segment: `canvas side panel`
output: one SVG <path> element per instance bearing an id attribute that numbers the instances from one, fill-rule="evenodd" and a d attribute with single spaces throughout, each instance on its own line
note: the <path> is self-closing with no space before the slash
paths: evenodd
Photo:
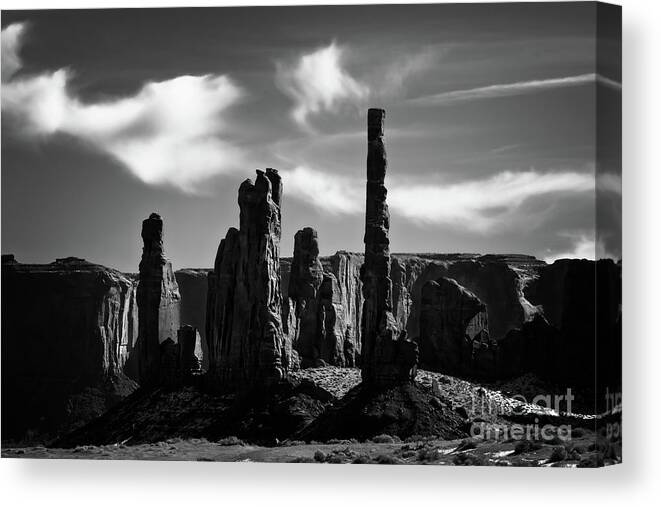
<path id="1" fill-rule="evenodd" d="M 596 71 L 598 78 L 596 98 L 596 243 L 596 331 L 596 385 L 597 407 L 603 416 L 599 421 L 597 447 L 608 457 L 621 457 L 622 441 L 621 420 L 622 364 L 622 307 L 621 303 L 622 249 L 622 82 L 621 6 L 598 3 L 597 8 L 597 40 Z"/>

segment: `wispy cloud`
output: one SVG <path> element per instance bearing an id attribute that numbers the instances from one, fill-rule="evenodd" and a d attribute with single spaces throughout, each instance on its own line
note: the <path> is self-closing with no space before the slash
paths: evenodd
<path id="1" fill-rule="evenodd" d="M 423 48 L 422 50 L 394 58 L 393 61 L 386 66 L 385 71 L 378 72 L 373 78 L 379 85 L 371 87 L 374 93 L 383 97 L 391 97 L 401 95 L 412 78 L 421 76 L 426 72 L 434 68 L 444 51 L 438 48 Z"/>
<path id="2" fill-rule="evenodd" d="M 569 172 L 571 171 L 542 173 L 532 170 L 523 172 L 504 171 L 486 179 L 467 181 L 445 185 L 395 185 L 389 195 L 389 203 L 401 215 L 413 221 L 428 224 L 432 223 L 453 225 L 480 232 L 486 232 L 495 227 L 501 228 L 512 222 L 512 216 L 522 204 L 532 199 L 550 195 L 563 195 L 594 190 L 594 178 L 591 173 Z"/>
<path id="3" fill-rule="evenodd" d="M 324 112 L 335 112 L 344 105 L 360 103 L 368 96 L 370 91 L 368 86 L 351 76 L 344 67 L 344 61 L 345 50 L 334 42 L 330 45 L 302 55 L 292 63 L 276 62 L 276 84 L 283 92 L 291 98 L 294 104 L 291 113 L 293 119 L 300 126 L 306 129 L 310 129 L 309 116 Z"/>
<path id="4" fill-rule="evenodd" d="M 490 150 L 489 151 L 490 154 L 496 154 L 496 155 L 504 153 L 513 151 L 518 149 L 521 148 L 521 144 L 508 144 L 510 145 L 505 145 L 496 147 Z"/>
<path id="5" fill-rule="evenodd" d="M 416 105 L 445 105 L 468 101 L 520 95 L 553 89 L 576 86 L 598 82 L 615 89 L 621 88 L 621 84 L 615 81 L 593 73 L 586 74 L 538 80 L 533 80 L 502 84 L 498 84 L 461 90 L 455 90 L 411 99 L 408 103 Z"/>
<path id="6" fill-rule="evenodd" d="M 228 129 L 225 115 L 228 109 L 239 101 L 244 92 L 226 75 L 183 76 L 160 82 L 146 83 L 138 93 L 133 96 L 99 103 L 84 103 L 70 91 L 71 72 L 66 69 L 30 76 L 12 76 L 22 65 L 17 53 L 25 31 L 25 24 L 13 24 L 2 30 L 2 60 L 3 64 L 2 111 L 9 118 L 11 127 L 30 139 L 61 133 L 72 135 L 95 146 L 123 163 L 133 175 L 148 184 L 168 184 L 186 191 L 194 191 L 201 182 L 214 175 L 229 171 L 238 166 L 242 158 L 241 151 L 222 138 Z"/>
<path id="7" fill-rule="evenodd" d="M 559 196 L 594 190 L 594 178 L 592 174 L 568 171 L 543 173 L 534 171 L 516 172 L 505 171 L 489 178 L 449 184 L 410 184 L 404 181 L 393 180 L 388 182 L 388 204 L 394 212 L 414 223 L 447 225 L 481 233 L 498 230 L 526 220 L 525 214 L 516 221 L 512 219 L 521 206 L 529 200 L 547 195 Z M 288 194 L 324 211 L 334 214 L 358 214 L 364 211 L 364 186 L 362 181 L 356 178 L 329 175 L 305 166 L 283 173 Z"/>
<path id="8" fill-rule="evenodd" d="M 305 131 L 314 132 L 311 120 L 316 115 L 323 113 L 337 113 L 347 107 L 361 107 L 365 105 L 368 98 L 375 100 L 391 100 L 404 96 L 408 85 L 416 78 L 433 68 L 444 51 L 437 47 L 424 47 L 394 55 L 375 54 L 371 49 L 349 47 L 333 41 L 330 45 L 307 52 L 290 62 L 276 61 L 276 84 L 280 90 L 292 100 L 291 118 Z M 347 55 L 352 55 L 356 60 L 366 63 L 363 67 L 368 70 L 358 76 L 352 75 L 346 67 Z"/>

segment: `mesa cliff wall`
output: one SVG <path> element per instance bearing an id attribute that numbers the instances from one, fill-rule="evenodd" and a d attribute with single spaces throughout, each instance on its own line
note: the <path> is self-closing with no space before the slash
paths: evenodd
<path id="1" fill-rule="evenodd" d="M 444 276 L 455 279 L 485 302 L 490 320 L 490 334 L 493 339 L 502 339 L 508 331 L 516 328 L 537 311 L 526 299 L 522 291 L 545 263 L 530 256 L 458 254 L 391 254 L 392 300 L 393 314 L 401 329 L 406 329 L 411 339 L 419 336 L 420 305 L 422 288 L 426 282 Z M 359 272 L 364 258 L 363 254 L 340 251 L 333 255 L 319 258 L 324 272 L 332 274 L 337 281 L 340 301 L 344 312 L 347 334 L 355 345 L 358 356 L 361 350 L 361 332 L 360 325 L 364 300 Z M 292 259 L 284 257 L 281 261 L 281 270 L 283 293 L 287 294 Z M 284 300 L 283 314 L 288 315 L 290 302 Z"/>
<path id="2" fill-rule="evenodd" d="M 594 359 L 596 353 L 600 364 L 609 365 L 599 374 L 603 382 L 616 383 L 621 369 L 618 352 L 621 348 L 621 266 L 611 260 L 564 259 L 549 265 L 530 256 L 520 255 L 432 254 L 391 254 L 391 274 L 393 282 L 393 313 L 401 329 L 407 329 L 411 339 L 418 340 L 434 331 L 425 322 L 426 330 L 421 331 L 422 293 L 425 284 L 443 278 L 452 279 L 478 299 L 486 308 L 486 335 L 480 335 L 480 344 L 473 344 L 472 339 L 461 347 L 468 362 L 461 361 L 445 372 L 491 379 L 513 377 L 530 371 L 546 378 L 590 386 L 595 380 Z M 363 254 L 339 252 L 331 256 L 319 258 L 325 272 L 332 273 L 337 280 L 348 332 L 355 346 L 359 363 L 362 340 L 360 326 L 363 298 L 359 271 L 363 261 Z M 282 259 L 281 272 L 285 292 L 289 275 L 290 259 Z M 431 361 L 425 351 L 421 351 L 421 365 L 433 369 L 443 369 Z M 442 307 L 427 308 L 427 312 L 442 311 Z M 599 311 L 595 313 L 595 286 Z M 289 311 L 286 299 L 283 315 Z"/>
<path id="3" fill-rule="evenodd" d="M 120 272 L 76 258 L 60 259 L 48 265 L 20 264 L 10 256 L 3 256 L 2 271 L 2 299 L 3 303 L 2 336 L 2 416 L 3 438 L 29 438 L 31 434 L 48 434 L 81 425 L 104 412 L 117 401 L 138 387 L 124 372 L 125 367 L 129 372 L 134 356 L 138 330 L 136 295 L 136 282 Z"/>
<path id="4" fill-rule="evenodd" d="M 12 255 L 2 256 L 2 275 L 3 314 L 2 323 L 2 350 L 3 438 L 43 440 L 51 435 L 72 430 L 98 416 L 142 385 L 159 382 L 162 377 L 162 343 L 169 340 L 176 344 L 180 332 L 179 293 L 171 264 L 163 255 L 162 219 L 153 213 L 143 224 L 142 235 L 144 246 L 139 275 L 127 274 L 73 257 L 60 259 L 50 264 L 19 264 Z M 195 343 L 195 334 L 188 331 L 189 342 Z"/>

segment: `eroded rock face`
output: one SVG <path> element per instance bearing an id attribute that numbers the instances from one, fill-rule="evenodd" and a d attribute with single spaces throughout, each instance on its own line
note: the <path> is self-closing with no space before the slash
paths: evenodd
<path id="1" fill-rule="evenodd" d="M 159 377 L 159 386 L 172 387 L 178 387 L 183 384 L 183 380 L 181 362 L 180 345 L 170 338 L 168 338 L 159 344 L 159 360 L 160 362 L 158 371 Z"/>
<path id="2" fill-rule="evenodd" d="M 526 313 L 526 307 L 522 304 L 519 283 L 519 275 L 506 262 L 495 261 L 474 260 L 476 261 L 460 261 L 449 265 L 447 276 L 467 288 L 485 303 L 489 317 L 489 332 L 496 339 L 503 337 L 510 330 L 520 327 L 529 317 Z"/>
<path id="3" fill-rule="evenodd" d="M 489 329 L 486 305 L 476 296 L 453 280 L 444 277 L 434 281 L 427 281 L 422 290 L 419 342 L 422 368 L 453 374 L 466 374 L 473 371 L 474 349 L 479 350 L 483 344 L 489 344 Z"/>
<path id="4" fill-rule="evenodd" d="M 185 379 L 195 374 L 201 373 L 202 361 L 202 355 L 201 338 L 196 328 L 189 325 L 184 325 L 178 331 L 178 341 L 180 357 L 180 366 L 182 373 L 182 377 Z"/>
<path id="5" fill-rule="evenodd" d="M 134 280 L 120 272 L 73 257 L 42 265 L 17 263 L 12 257 L 2 257 L 2 422 L 3 438 L 24 438 L 27 432 L 50 435 L 79 426 L 99 415 L 116 402 L 136 389 L 137 385 L 124 374 L 124 369 L 134 356 L 137 333 L 136 290 Z"/>
<path id="6" fill-rule="evenodd" d="M 368 114 L 368 139 L 365 234 L 364 238 L 365 248 L 364 263 L 360 271 L 364 300 L 362 322 L 362 343 L 361 372 L 363 380 L 366 384 L 382 385 L 403 380 L 412 380 L 415 376 L 417 364 L 417 343 L 406 340 L 406 334 L 401 332 L 392 313 L 392 282 L 390 278 L 389 223 L 390 218 L 386 200 L 387 192 L 384 182 L 387 165 L 386 154 L 383 140 L 385 111 L 381 109 L 369 109 Z"/>
<path id="7" fill-rule="evenodd" d="M 320 320 L 319 291 L 324 278 L 323 268 L 319 259 L 319 250 L 316 230 L 309 228 L 305 228 L 295 233 L 294 244 L 294 254 L 291 264 L 288 285 L 288 296 L 291 303 L 291 309 L 293 320 L 289 331 L 293 347 L 297 350 L 303 367 L 313 366 L 316 361 L 322 360 Z"/>
<path id="8" fill-rule="evenodd" d="M 295 233 L 294 242 L 294 254 L 291 265 L 288 292 L 290 298 L 294 299 L 296 304 L 315 298 L 323 279 L 323 267 L 319 259 L 319 249 L 317 232 L 313 228 L 307 227 Z"/>
<path id="9" fill-rule="evenodd" d="M 344 366 L 348 362 L 355 365 L 355 351 L 352 347 L 353 343 L 351 338 L 347 336 L 349 329 L 346 323 L 340 288 L 336 278 L 332 273 L 325 273 L 319 293 L 319 316 L 320 358 L 327 364 L 338 366 Z"/>
<path id="10" fill-rule="evenodd" d="M 478 297 L 486 305 L 489 318 L 489 333 L 492 340 L 500 341 L 511 331 L 519 329 L 541 310 L 527 300 L 524 291 L 546 264 L 531 256 L 521 255 L 433 254 L 399 254 L 391 254 L 392 304 L 393 317 L 401 329 L 405 329 L 412 340 L 417 341 L 420 335 L 421 292 L 424 284 L 442 277 L 455 278 L 463 286 Z M 319 257 L 325 273 L 332 273 L 337 281 L 346 326 L 345 337 L 347 349 L 355 352 L 355 366 L 360 366 L 362 309 L 364 301 L 360 271 L 364 258 L 363 254 L 340 251 L 330 257 Z M 282 259 L 281 266 L 283 290 L 286 294 L 292 259 Z M 286 303 L 283 307 L 283 322 L 288 322 L 292 315 Z M 345 365 L 352 363 L 345 358 Z"/>
<path id="11" fill-rule="evenodd" d="M 201 376 L 201 347 L 199 334 L 195 328 L 186 324 L 177 331 L 177 342 L 169 338 L 160 343 L 159 387 L 179 388 L 185 385 L 192 385 L 195 379 Z"/>
<path id="12" fill-rule="evenodd" d="M 206 313 L 208 282 L 208 274 L 211 269 L 182 269 L 175 271 L 175 275 L 181 296 L 180 307 L 180 322 L 184 325 L 189 325 L 197 329 L 201 339 L 202 354 L 201 357 L 202 362 L 201 366 L 203 370 L 208 370 L 208 353 L 206 337 Z"/>
<path id="13" fill-rule="evenodd" d="M 220 243 L 213 271 L 209 275 L 207 310 L 207 336 L 209 352 L 209 365 L 211 382 L 218 387 L 277 382 L 283 378 L 290 367 L 291 344 L 284 332 L 281 319 L 282 303 L 280 276 L 279 244 L 281 235 L 280 212 L 282 183 L 276 170 L 257 171 L 255 183 L 247 179 L 239 188 L 240 229 L 230 228 L 225 238 Z"/>
<path id="14" fill-rule="evenodd" d="M 416 260 L 408 257 L 405 264 L 412 275 L 405 278 L 410 300 L 408 305 L 409 313 L 405 321 L 410 336 L 417 336 L 421 333 L 419 327 L 422 289 L 428 281 L 444 277 L 453 279 L 478 297 L 486 306 L 489 319 L 489 334 L 492 339 L 500 340 L 511 330 L 518 328 L 531 318 L 537 310 L 528 302 L 523 293 L 525 287 L 544 263 L 532 258 L 525 257 L 509 259 L 503 256 L 473 256 L 473 258 L 446 256 L 446 259 L 426 259 Z"/>
<path id="15" fill-rule="evenodd" d="M 453 280 L 444 278 L 426 283 L 422 291 L 422 304 L 420 324 L 421 363 L 428 369 L 450 374 L 486 380 L 505 379 L 529 373 L 568 385 L 600 386 L 603 392 L 607 386 L 612 391 L 619 387 L 615 382 L 617 375 L 611 376 L 608 369 L 612 368 L 617 372 L 618 366 L 607 361 L 617 357 L 621 343 L 618 339 L 619 320 L 616 299 L 612 300 L 608 311 L 610 297 L 619 294 L 617 269 L 611 272 L 590 261 L 567 260 L 541 269 L 541 276 L 532 282 L 528 289 L 528 297 L 538 305 L 534 313 L 517 327 L 510 329 L 498 340 L 490 339 L 487 323 L 486 304 Z M 602 307 L 607 316 L 595 319 L 594 307 L 595 293 L 595 272 L 600 273 L 604 286 L 595 298 L 607 300 Z M 604 360 L 605 368 L 595 373 L 595 358 Z M 602 334 L 596 331 L 595 322 L 605 330 Z M 545 315 L 548 308 L 549 321 Z M 599 348 L 604 356 L 599 357 Z"/>
<path id="16" fill-rule="evenodd" d="M 345 362 L 347 366 L 360 366 L 362 348 L 361 329 L 363 306 L 364 301 L 360 276 L 360 270 L 363 263 L 363 255 L 340 251 L 327 259 L 327 271 L 334 275 L 340 293 L 333 296 L 339 298 L 345 325 L 344 338 Z"/>
<path id="17" fill-rule="evenodd" d="M 285 328 L 291 339 L 293 347 L 300 358 L 300 366 L 304 368 L 313 366 L 332 365 L 336 366 L 355 365 L 357 355 L 351 323 L 346 320 L 345 309 L 352 298 L 343 291 L 328 261 L 325 269 L 318 255 L 319 251 L 317 233 L 312 228 L 305 228 L 295 233 L 294 256 L 290 263 L 284 263 L 283 278 L 289 297 L 283 307 L 283 322 L 287 322 Z"/>
<path id="18" fill-rule="evenodd" d="M 535 314 L 532 319 L 524 323 L 518 328 L 509 331 L 505 337 L 497 343 L 497 348 L 489 351 L 493 355 L 483 354 L 480 373 L 482 377 L 495 378 L 501 379 L 514 377 L 527 373 L 533 373 L 545 379 L 557 380 L 567 385 L 573 384 L 573 379 L 566 375 L 567 371 L 566 357 L 562 347 L 562 334 L 540 314 Z M 594 356 L 582 360 L 593 362 Z"/>
<path id="19" fill-rule="evenodd" d="M 396 320 L 401 329 L 407 329 L 410 336 L 417 336 L 417 322 L 413 330 L 407 328 L 410 315 L 414 312 L 414 297 L 413 290 L 414 284 L 419 278 L 429 264 L 428 260 L 413 257 L 405 258 L 398 258 L 393 256 L 391 262 L 391 275 L 393 287 L 393 312 Z M 419 317 L 416 314 L 416 322 Z"/>
<path id="20" fill-rule="evenodd" d="M 180 324 L 180 294 L 171 263 L 164 257 L 163 242 L 163 221 L 158 214 L 152 213 L 149 218 L 145 219 L 142 226 L 143 252 L 139 267 L 139 283 L 137 291 L 137 298 L 139 318 L 138 359 L 139 380 L 142 385 L 158 382 L 160 375 L 160 344 L 168 338 L 176 343 L 177 334 Z"/>
<path id="21" fill-rule="evenodd" d="M 503 379 L 533 372 L 544 378 L 558 378 L 556 372 L 565 370 L 562 360 L 560 333 L 543 316 L 540 308 L 534 306 L 524 297 L 522 290 L 543 267 L 543 263 L 531 262 L 535 269 L 526 271 L 525 266 L 516 263 L 530 263 L 525 259 L 513 259 L 509 262 L 498 256 L 485 256 L 478 259 L 464 259 L 454 263 L 430 264 L 415 284 L 420 283 L 429 273 L 446 275 L 435 281 L 426 281 L 421 291 L 420 310 L 414 306 L 414 311 L 420 311 L 419 338 L 421 345 L 421 362 L 430 370 L 482 380 Z M 498 320 L 495 326 L 491 321 L 491 315 L 496 315 Z M 487 301 L 474 292 L 473 288 L 478 289 Z M 459 280 L 470 285 L 470 289 L 462 284 Z M 409 322 L 410 327 L 414 318 L 413 314 Z M 450 273 L 458 279 L 449 278 Z M 498 302 L 498 293 L 503 297 Z"/>
<path id="22" fill-rule="evenodd" d="M 442 277 L 455 278 L 487 306 L 489 340 L 500 342 L 511 333 L 518 336 L 540 310 L 527 299 L 524 293 L 546 264 L 530 256 L 519 255 L 431 254 L 391 254 L 392 314 L 400 329 L 406 329 L 410 338 L 419 342 L 422 289 L 426 283 Z M 344 327 L 344 366 L 361 366 L 361 323 L 364 300 L 360 269 L 364 260 L 363 254 L 340 251 L 330 257 L 319 257 L 324 275 L 332 274 L 338 284 L 331 283 L 334 306 L 341 310 Z M 317 298 L 311 298 L 315 310 L 311 312 L 310 329 L 317 329 L 310 351 L 302 360 L 303 368 L 323 362 L 330 365 L 333 360 L 322 350 L 330 350 L 319 332 L 319 277 L 318 264 L 313 262 L 316 273 L 312 287 L 316 288 Z M 498 362 L 497 349 L 482 344 L 475 354 L 471 375 L 498 376 L 502 365 Z M 284 332 L 296 342 L 297 324 L 293 298 L 284 297 L 282 315 Z M 280 261 L 282 293 L 288 296 L 293 258 L 284 258 Z M 334 336 L 340 336 L 336 319 Z M 501 371 L 519 371 L 518 368 L 507 368 Z M 522 343 L 517 339 L 510 343 Z M 512 364 L 520 364 L 516 359 Z"/>

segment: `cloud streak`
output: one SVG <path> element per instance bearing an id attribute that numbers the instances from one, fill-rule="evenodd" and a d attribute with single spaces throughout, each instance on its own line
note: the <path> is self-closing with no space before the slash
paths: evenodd
<path id="1" fill-rule="evenodd" d="M 469 229 L 480 232 L 488 232 L 490 228 L 506 225 L 519 207 L 527 201 L 544 196 L 570 194 L 594 190 L 594 176 L 590 173 L 568 172 L 557 172 L 541 173 L 533 170 L 522 172 L 504 171 L 486 179 L 461 182 L 447 185 L 396 185 L 388 196 L 391 206 L 404 216 L 413 221 L 425 224 L 446 224 Z"/>
<path id="2" fill-rule="evenodd" d="M 224 117 L 230 107 L 241 99 L 243 92 L 227 75 L 181 76 L 166 81 L 146 83 L 138 93 L 132 96 L 98 103 L 84 103 L 70 91 L 71 72 L 66 69 L 30 76 L 12 76 L 22 66 L 17 52 L 25 31 L 25 24 L 13 24 L 2 31 L 2 59 L 3 65 L 2 110 L 9 120 L 12 128 L 30 140 L 59 133 L 75 136 L 117 159 L 135 176 L 147 184 L 173 186 L 188 192 L 194 192 L 200 183 L 212 176 L 230 171 L 237 167 L 242 159 L 241 151 L 222 138 L 227 131 L 227 123 Z"/>
<path id="3" fill-rule="evenodd" d="M 513 83 L 499 84 L 460 90 L 456 90 L 410 99 L 409 104 L 424 106 L 437 105 L 449 105 L 469 101 L 521 95 L 554 89 L 577 86 L 598 82 L 613 89 L 621 89 L 621 84 L 608 78 L 592 73 L 587 74 L 538 80 L 521 81 Z"/>
<path id="4" fill-rule="evenodd" d="M 293 105 L 291 116 L 298 125 L 306 130 L 310 130 L 309 117 L 324 112 L 336 112 L 345 104 L 356 104 L 366 99 L 370 92 L 369 87 L 352 77 L 344 67 L 345 50 L 334 42 L 328 46 L 320 48 L 312 52 L 301 55 L 294 63 L 276 62 L 276 83 L 280 90 L 292 99 Z"/>
<path id="5" fill-rule="evenodd" d="M 584 192 L 594 191 L 594 176 L 590 173 L 568 172 L 542 173 L 534 171 L 516 172 L 505 171 L 488 178 L 449 184 L 412 184 L 396 180 L 388 182 L 388 204 L 397 215 L 415 223 L 443 225 L 460 228 L 484 234 L 496 229 L 501 230 L 514 223 L 513 218 L 523 204 L 533 199 L 550 195 L 560 196 Z M 318 209 L 335 215 L 364 213 L 364 183 L 356 178 L 329 175 L 305 166 L 300 166 L 292 171 L 284 171 L 283 175 L 288 194 Z M 518 219 L 525 221 L 526 217 L 523 213 Z"/>

